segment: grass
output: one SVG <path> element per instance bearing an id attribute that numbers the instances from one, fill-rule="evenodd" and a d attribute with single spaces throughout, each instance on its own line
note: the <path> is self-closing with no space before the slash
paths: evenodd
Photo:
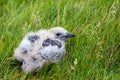
<path id="1" fill-rule="evenodd" d="M 25 79 L 32 80 L 120 80 L 120 1 L 118 0 L 45 0 L 30 0 L 32 1 L 26 0 L 0 0 L 0 79 L 3 80 L 27 80 Z M 73 32 L 77 36 L 73 39 L 69 39 L 67 42 L 66 49 L 66 55 L 64 59 L 58 64 L 54 65 L 49 64 L 41 69 L 40 72 L 27 74 L 23 73 L 20 67 L 17 63 L 12 57 L 14 53 L 14 49 L 18 46 L 25 34 L 31 31 L 36 31 L 42 28 L 46 28 L 47 29 L 55 26 L 62 26 L 68 30 L 68 31 Z"/>

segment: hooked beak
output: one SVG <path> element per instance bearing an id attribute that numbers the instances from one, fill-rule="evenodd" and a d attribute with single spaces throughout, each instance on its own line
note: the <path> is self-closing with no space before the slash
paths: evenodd
<path id="1" fill-rule="evenodd" d="M 65 38 L 75 37 L 75 35 L 71 33 L 67 33 L 65 37 L 67 37 Z"/>

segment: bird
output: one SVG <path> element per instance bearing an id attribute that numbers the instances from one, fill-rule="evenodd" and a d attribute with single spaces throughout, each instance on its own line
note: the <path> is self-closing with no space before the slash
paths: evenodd
<path id="1" fill-rule="evenodd" d="M 26 35 L 25 36 L 22 40 L 18 47 L 14 50 L 14 56 L 18 61 L 20 64 L 22 68 L 23 72 L 28 73 L 32 72 L 36 72 L 48 63 L 50 62 L 52 63 L 56 63 L 56 64 L 60 62 L 61 60 L 65 55 L 66 51 L 65 46 L 66 48 L 66 41 L 68 38 L 75 37 L 75 35 L 74 34 L 69 32 L 65 29 L 63 27 L 57 26 L 58 27 L 54 27 L 47 30 L 48 29 L 41 29 L 35 32 L 30 32 Z"/>

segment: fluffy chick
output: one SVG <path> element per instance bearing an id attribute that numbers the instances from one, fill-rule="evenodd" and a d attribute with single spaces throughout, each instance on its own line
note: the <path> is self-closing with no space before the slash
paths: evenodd
<path id="1" fill-rule="evenodd" d="M 67 38 L 74 37 L 75 35 L 68 32 L 68 31 L 61 27 L 56 27 L 52 28 L 48 30 L 40 30 L 36 32 L 32 32 L 27 34 L 23 39 L 18 47 L 18 48 L 15 49 L 14 54 L 14 55 L 19 62 L 22 63 L 21 65 L 24 72 L 28 73 L 30 72 L 37 71 L 47 63 L 49 62 L 58 63 L 64 55 L 65 53 L 65 42 Z"/>

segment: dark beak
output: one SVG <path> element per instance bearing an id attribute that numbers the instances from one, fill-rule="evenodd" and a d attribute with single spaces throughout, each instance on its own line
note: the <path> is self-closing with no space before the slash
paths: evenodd
<path id="1" fill-rule="evenodd" d="M 66 36 L 66 38 L 75 37 L 75 35 L 71 33 L 67 33 Z"/>

